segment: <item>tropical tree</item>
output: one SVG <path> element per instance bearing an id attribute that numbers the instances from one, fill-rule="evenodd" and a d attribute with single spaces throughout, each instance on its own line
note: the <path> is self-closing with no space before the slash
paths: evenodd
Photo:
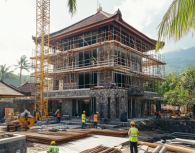
<path id="1" fill-rule="evenodd" d="M 10 70 L 10 66 L 7 67 L 6 64 L 4 65 L 0 65 L 0 80 L 4 80 L 6 78 L 14 78 L 15 77 L 12 70 L 11 72 Z"/>
<path id="2" fill-rule="evenodd" d="M 20 69 L 19 77 L 20 75 L 19 83 L 19 87 L 21 84 L 22 71 L 25 70 L 29 72 L 30 66 L 30 62 L 29 64 L 27 58 L 24 54 L 22 57 L 21 55 L 19 62 L 17 59 L 17 65 L 13 65 L 17 68 L 14 69 Z"/>
<path id="3" fill-rule="evenodd" d="M 192 35 L 194 33 L 195 27 L 195 0 L 174 0 L 170 6 L 168 10 L 164 16 L 159 26 L 157 27 L 159 28 L 158 33 L 158 40 L 156 46 L 156 50 L 162 49 L 163 45 L 163 43 L 166 39 L 169 40 L 174 39 L 175 41 L 179 40 L 182 36 L 186 35 L 188 32 L 192 31 Z"/>

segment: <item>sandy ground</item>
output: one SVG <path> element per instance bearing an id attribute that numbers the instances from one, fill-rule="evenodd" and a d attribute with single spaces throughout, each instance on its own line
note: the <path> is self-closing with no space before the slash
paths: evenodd
<path id="1" fill-rule="evenodd" d="M 27 153 L 36 153 L 47 150 L 49 149 L 49 145 L 46 145 L 38 143 L 34 143 L 27 141 L 26 140 L 27 149 Z"/>

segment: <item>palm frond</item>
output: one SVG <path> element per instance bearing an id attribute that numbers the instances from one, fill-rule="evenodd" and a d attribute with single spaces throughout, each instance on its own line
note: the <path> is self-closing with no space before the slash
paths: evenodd
<path id="1" fill-rule="evenodd" d="M 156 46 L 156 51 L 157 51 L 163 47 L 163 43 L 166 39 L 169 40 L 173 39 L 176 41 L 180 39 L 181 37 L 185 35 L 190 31 L 194 32 L 195 28 L 195 0 L 174 0 L 167 11 L 158 27 L 159 28 L 158 33 L 158 40 Z"/>
<path id="2" fill-rule="evenodd" d="M 76 13 L 77 7 L 77 0 L 68 0 L 67 6 L 69 7 L 69 12 L 71 15 L 72 18 L 75 13 Z"/>

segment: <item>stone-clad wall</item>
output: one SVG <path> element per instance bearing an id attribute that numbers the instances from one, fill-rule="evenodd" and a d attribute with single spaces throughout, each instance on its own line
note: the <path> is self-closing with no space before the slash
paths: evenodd
<path id="1" fill-rule="evenodd" d="M 62 108 L 61 106 L 62 115 L 72 115 L 72 99 L 63 99 L 62 102 Z"/>
<path id="2" fill-rule="evenodd" d="M 164 131 L 171 132 L 178 132 L 187 133 L 191 133 L 195 134 L 195 121 L 187 121 L 175 120 L 171 120 L 161 119 L 156 121 L 160 124 L 160 128 Z"/>
<path id="3" fill-rule="evenodd" d="M 20 108 L 20 113 L 24 112 L 25 109 L 29 110 L 29 106 L 30 104 L 34 104 L 34 99 L 13 99 L 13 104 L 14 112 L 17 112 L 17 105 L 18 105 L 22 106 Z M 33 115 L 32 113 L 31 115 Z"/>
<path id="4" fill-rule="evenodd" d="M 2 140 L 0 141 L 4 141 L 3 143 L 1 142 L 0 145 L 0 153 L 25 153 L 27 152 L 26 139 L 25 137 L 20 139 L 17 140 L 17 138 L 14 142 L 11 138 L 8 142 L 6 139 L 6 138 L 4 139 L 0 139 Z M 6 141 L 6 144 L 5 142 Z"/>

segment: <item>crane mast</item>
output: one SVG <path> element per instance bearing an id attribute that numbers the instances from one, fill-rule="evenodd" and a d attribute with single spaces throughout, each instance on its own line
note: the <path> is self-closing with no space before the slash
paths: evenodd
<path id="1" fill-rule="evenodd" d="M 48 80 L 49 60 L 49 56 L 47 56 L 49 53 L 49 46 L 50 26 L 50 0 L 36 0 L 36 46 L 35 53 L 36 57 L 35 64 L 35 103 L 35 109 L 34 111 L 39 113 L 39 118 L 40 120 L 44 120 L 47 118 L 48 114 Z"/>

